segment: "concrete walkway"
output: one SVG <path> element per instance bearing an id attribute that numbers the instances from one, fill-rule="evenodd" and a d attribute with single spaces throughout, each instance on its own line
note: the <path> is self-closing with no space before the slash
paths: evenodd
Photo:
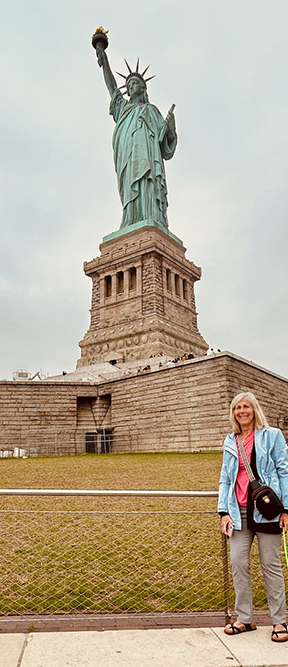
<path id="1" fill-rule="evenodd" d="M 230 637 L 225 635 L 222 628 L 199 628 L 131 630 L 119 630 L 70 632 L 0 633 L 0 667 L 226 667 L 287 667 L 287 643 L 277 644 L 270 640 L 271 626 L 261 626 L 254 632 Z"/>

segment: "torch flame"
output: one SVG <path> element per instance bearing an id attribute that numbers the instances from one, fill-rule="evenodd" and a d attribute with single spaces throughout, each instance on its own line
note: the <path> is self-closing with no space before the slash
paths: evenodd
<path id="1" fill-rule="evenodd" d="M 107 33 L 108 35 L 109 30 L 105 30 L 102 26 L 98 26 L 95 31 L 95 33 L 101 33 L 106 35 Z"/>

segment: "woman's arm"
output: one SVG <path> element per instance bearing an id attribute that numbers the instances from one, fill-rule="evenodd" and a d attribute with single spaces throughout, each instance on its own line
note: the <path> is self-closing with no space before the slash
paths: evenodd
<path id="1" fill-rule="evenodd" d="M 285 439 L 280 429 L 277 429 L 274 445 L 271 452 L 271 456 L 274 462 L 279 482 L 282 502 L 283 502 L 285 510 L 279 517 L 279 526 L 287 532 L 288 526 L 288 515 L 287 511 L 288 505 L 288 464 L 287 447 Z"/>
<path id="2" fill-rule="evenodd" d="M 220 475 L 219 486 L 218 506 L 217 509 L 218 513 L 223 514 L 227 512 L 228 508 L 228 496 L 230 485 L 230 476 L 228 475 L 226 461 L 226 453 L 224 450 L 223 455 L 223 461 Z"/>
<path id="3" fill-rule="evenodd" d="M 271 456 L 274 462 L 277 473 L 278 478 L 281 492 L 281 497 L 284 507 L 287 508 L 288 506 L 288 463 L 287 448 L 286 444 L 285 439 L 280 429 L 277 429 L 277 432 L 275 440 L 274 446 L 271 451 Z"/>

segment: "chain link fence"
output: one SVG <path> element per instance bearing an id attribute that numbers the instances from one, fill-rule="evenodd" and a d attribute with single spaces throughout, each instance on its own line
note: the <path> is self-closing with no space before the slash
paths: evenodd
<path id="1" fill-rule="evenodd" d="M 191 425 L 175 420 L 167 430 L 167 419 L 163 424 L 163 430 L 159 430 L 159 440 L 155 446 L 155 434 L 148 428 L 143 428 L 140 423 L 138 428 L 132 428 L 127 424 L 109 424 L 97 427 L 91 423 L 85 426 L 78 426 L 74 428 L 40 428 L 22 427 L 18 429 L 9 428 L 9 432 L 0 432 L 0 458 L 76 455 L 86 453 L 98 454 L 161 451 L 165 452 L 171 450 L 189 452 L 193 451 L 191 432 Z M 197 446 L 196 451 L 202 448 Z"/>
<path id="2" fill-rule="evenodd" d="M 133 443 L 129 426 L 120 424 L 97 427 L 91 424 L 87 426 L 71 428 L 30 428 L 9 429 L 9 434 L 1 434 L 0 453 L 0 458 L 9 458 L 47 456 L 57 456 L 74 455 L 85 453 L 106 454 L 114 451 L 119 452 L 128 452 L 140 449 L 137 440 L 137 433 L 133 438 Z"/>
<path id="3" fill-rule="evenodd" d="M 194 612 L 223 610 L 229 617 L 229 607 L 233 606 L 232 586 L 229 594 L 230 573 L 228 567 L 226 538 L 221 536 L 216 508 L 216 492 L 162 492 L 13 490 L 0 490 L 1 535 L 0 540 L 0 615 L 51 614 L 150 612 Z M 254 581 L 254 604 L 257 609 L 267 609 L 265 591 L 256 549 L 252 549 L 252 577 Z"/>

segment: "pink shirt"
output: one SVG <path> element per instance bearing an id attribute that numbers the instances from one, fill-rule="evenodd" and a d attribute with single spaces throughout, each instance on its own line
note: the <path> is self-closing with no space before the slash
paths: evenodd
<path id="1" fill-rule="evenodd" d="M 238 436 L 236 436 L 236 441 L 238 450 L 239 462 L 239 467 L 237 476 L 236 481 L 236 495 L 238 502 L 239 506 L 245 506 L 247 505 L 249 478 L 244 465 L 242 458 L 241 453 L 239 449 Z M 254 440 L 254 430 L 243 438 L 242 435 L 242 443 L 249 463 L 250 463 Z"/>

